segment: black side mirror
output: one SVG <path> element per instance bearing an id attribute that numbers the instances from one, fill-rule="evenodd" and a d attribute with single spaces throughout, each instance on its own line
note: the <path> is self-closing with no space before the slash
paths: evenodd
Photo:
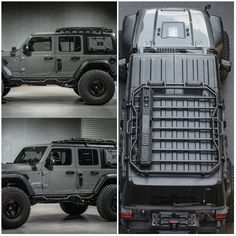
<path id="1" fill-rule="evenodd" d="M 26 44 L 23 46 L 23 53 L 27 56 L 31 56 L 32 53 L 31 52 L 29 48 L 29 46 L 30 45 Z"/>
<path id="2" fill-rule="evenodd" d="M 53 160 L 51 155 L 50 157 L 46 159 L 45 167 L 49 170 L 52 171 L 53 169 Z"/>
<path id="3" fill-rule="evenodd" d="M 16 55 L 16 51 L 17 51 L 16 47 L 12 47 L 11 54 L 12 58 L 13 57 Z"/>

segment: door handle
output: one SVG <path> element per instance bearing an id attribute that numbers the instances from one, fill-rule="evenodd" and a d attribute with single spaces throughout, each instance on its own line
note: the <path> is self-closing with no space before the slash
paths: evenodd
<path id="1" fill-rule="evenodd" d="M 79 185 L 82 186 L 83 182 L 83 174 L 81 173 L 78 174 L 79 178 Z"/>
<path id="2" fill-rule="evenodd" d="M 61 59 L 57 59 L 57 72 L 62 70 L 62 60 Z"/>
<path id="3" fill-rule="evenodd" d="M 66 171 L 67 176 L 68 175 L 72 175 L 75 174 L 75 171 Z"/>
<path id="4" fill-rule="evenodd" d="M 44 59 L 45 60 L 53 60 L 53 57 L 49 56 L 45 56 Z"/>
<path id="5" fill-rule="evenodd" d="M 94 171 L 96 170 L 90 172 L 91 175 L 95 175 L 99 174 L 99 171 Z"/>
<path id="6" fill-rule="evenodd" d="M 71 60 L 80 60 L 80 57 L 74 56 L 73 57 L 72 55 Z"/>

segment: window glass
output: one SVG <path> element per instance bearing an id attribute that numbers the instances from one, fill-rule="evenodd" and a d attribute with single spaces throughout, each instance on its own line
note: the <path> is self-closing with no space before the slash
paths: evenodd
<path id="1" fill-rule="evenodd" d="M 28 45 L 29 45 L 29 50 L 32 51 L 51 51 L 52 47 L 52 42 L 51 37 L 35 37 L 31 38 Z"/>
<path id="2" fill-rule="evenodd" d="M 162 25 L 162 38 L 185 38 L 185 26 L 183 22 L 164 22 Z"/>
<path id="3" fill-rule="evenodd" d="M 104 161 L 106 166 L 109 167 L 116 167 L 117 165 L 117 151 L 115 150 L 106 150 L 105 152 L 105 156 Z"/>
<path id="4" fill-rule="evenodd" d="M 107 52 L 113 51 L 113 47 L 112 38 L 110 37 L 92 36 L 87 38 L 87 45 L 88 51 L 102 51 L 100 52 L 109 51 Z"/>
<path id="5" fill-rule="evenodd" d="M 81 165 L 98 165 L 98 154 L 97 150 L 91 149 L 78 149 L 78 153 L 79 163 Z"/>
<path id="6" fill-rule="evenodd" d="M 67 36 L 63 37 L 59 37 L 59 51 L 62 52 L 76 52 L 81 51 L 81 40 L 79 36 Z"/>
<path id="7" fill-rule="evenodd" d="M 19 154 L 15 160 L 14 163 L 38 163 L 41 159 L 46 149 L 46 147 L 45 146 L 41 146 L 39 147 L 28 147 L 23 149 Z"/>
<path id="8" fill-rule="evenodd" d="M 72 161 L 72 159 L 71 150 L 69 149 L 52 149 L 48 157 L 48 158 L 52 158 L 53 164 L 54 165 L 71 165 Z"/>

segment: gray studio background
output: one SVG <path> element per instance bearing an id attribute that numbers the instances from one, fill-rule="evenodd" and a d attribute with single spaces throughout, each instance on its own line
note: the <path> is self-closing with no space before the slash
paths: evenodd
<path id="1" fill-rule="evenodd" d="M 225 100 L 226 107 L 225 112 L 225 117 L 227 122 L 226 133 L 228 137 L 228 151 L 229 155 L 232 160 L 234 159 L 234 66 L 233 68 L 234 62 L 234 2 L 119 2 L 119 28 L 121 31 L 124 17 L 130 14 L 134 14 L 140 9 L 148 8 L 169 7 L 183 7 L 196 8 L 204 10 L 206 4 L 211 4 L 211 9 L 208 11 L 212 14 L 221 16 L 224 24 L 224 29 L 228 32 L 230 41 L 230 48 L 232 65 L 232 69 L 227 80 L 222 82 L 223 96 Z M 119 89 L 120 93 L 120 101 L 124 96 L 124 83 L 120 83 Z"/>
<path id="2" fill-rule="evenodd" d="M 116 2 L 44 2 L 2 2 L 2 50 L 8 50 L 13 46 L 19 47 L 28 35 L 34 32 L 53 32 L 57 28 L 61 27 L 78 26 L 101 26 L 111 28 L 116 32 L 116 17 L 117 11 L 116 6 Z"/>
<path id="3" fill-rule="evenodd" d="M 73 137 L 79 137 L 97 139 L 111 139 L 115 140 L 117 131 L 116 123 L 116 119 L 81 119 L 75 118 L 69 119 L 59 118 L 55 119 L 49 118 L 7 118 L 2 119 L 2 163 L 13 162 L 16 157 L 22 149 L 26 146 L 49 143 L 56 140 L 60 140 L 69 139 Z"/>

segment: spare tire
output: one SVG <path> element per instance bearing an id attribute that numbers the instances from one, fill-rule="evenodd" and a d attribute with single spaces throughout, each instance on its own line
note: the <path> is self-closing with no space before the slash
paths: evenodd
<path id="1" fill-rule="evenodd" d="M 94 69 L 95 70 L 90 70 L 83 74 L 78 84 L 78 88 L 80 96 L 82 97 L 87 104 L 94 105 L 102 105 L 106 103 L 111 100 L 115 92 L 115 85 L 113 80 L 111 76 L 106 72 L 102 70 Z"/>

